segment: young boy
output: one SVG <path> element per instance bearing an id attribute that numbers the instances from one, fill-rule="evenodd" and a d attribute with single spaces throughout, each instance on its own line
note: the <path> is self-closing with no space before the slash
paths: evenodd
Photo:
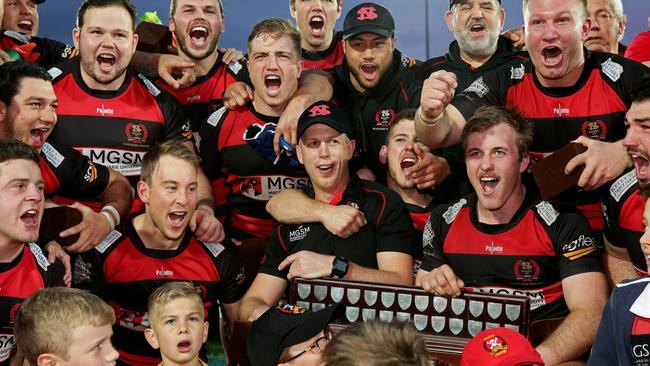
<path id="1" fill-rule="evenodd" d="M 114 365 L 119 355 L 112 345 L 110 339 L 112 335 L 112 324 L 116 321 L 113 309 L 98 297 L 82 290 L 62 287 L 41 289 L 29 297 L 22 305 L 16 315 L 14 330 L 18 349 L 30 366 L 99 366 Z"/>
<path id="2" fill-rule="evenodd" d="M 152 347 L 160 350 L 162 361 L 159 366 L 179 365 L 190 366 L 206 366 L 208 365 L 199 359 L 198 355 L 203 343 L 207 340 L 209 323 L 205 321 L 203 301 L 193 285 L 188 282 L 168 282 L 155 290 L 149 298 L 148 303 L 149 323 L 151 327 L 145 330 L 145 337 Z"/>

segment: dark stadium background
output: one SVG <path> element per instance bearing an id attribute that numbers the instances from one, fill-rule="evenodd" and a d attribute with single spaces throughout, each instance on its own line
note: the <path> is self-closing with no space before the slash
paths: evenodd
<path id="1" fill-rule="evenodd" d="M 398 47 L 409 55 L 419 59 L 425 59 L 446 53 L 448 45 L 452 38 L 443 20 L 444 13 L 448 6 L 448 0 L 379 0 L 375 2 L 383 5 L 391 12 L 395 19 L 397 29 Z M 290 20 L 288 0 L 224 0 L 226 33 L 222 35 L 220 45 L 244 50 L 247 37 L 252 26 L 259 20 L 273 16 L 279 16 Z M 40 8 L 40 27 L 39 36 L 51 38 L 71 43 L 71 34 L 80 0 L 48 0 Z M 623 43 L 629 43 L 638 33 L 647 29 L 647 19 L 650 15 L 650 0 L 623 0 L 628 25 Z M 143 12 L 156 10 L 166 25 L 169 12 L 169 0 L 133 0 L 138 12 L 138 18 Z M 506 14 L 506 29 L 520 26 L 522 22 L 521 0 L 502 0 Z M 343 19 L 347 10 L 364 1 L 354 0 L 343 0 L 343 13 L 336 28 L 341 29 Z M 427 52 L 427 37 L 429 47 Z M 426 25 L 428 16 L 428 28 Z"/>

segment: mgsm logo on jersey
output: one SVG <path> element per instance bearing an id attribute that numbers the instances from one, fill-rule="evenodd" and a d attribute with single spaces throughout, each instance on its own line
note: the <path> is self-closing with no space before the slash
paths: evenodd
<path id="1" fill-rule="evenodd" d="M 299 178 L 284 176 L 256 176 L 254 177 L 242 177 L 240 188 L 242 195 L 257 200 L 267 201 L 282 190 L 287 188 L 298 189 L 303 189 L 311 185 L 311 183 L 307 177 Z"/>
<path id="2" fill-rule="evenodd" d="M 304 239 L 310 231 L 310 227 L 305 227 L 301 225 L 298 229 L 289 232 L 290 243 L 291 242 Z"/>
<path id="3" fill-rule="evenodd" d="M 101 164 L 119 172 L 126 176 L 130 176 L 139 175 L 141 163 L 145 152 L 128 151 L 111 149 L 91 148 L 82 148 L 81 153 L 86 156 L 89 157 L 92 162 Z"/>

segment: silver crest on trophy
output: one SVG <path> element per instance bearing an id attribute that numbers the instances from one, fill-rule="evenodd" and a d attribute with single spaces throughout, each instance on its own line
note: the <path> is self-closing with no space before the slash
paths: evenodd
<path id="1" fill-rule="evenodd" d="M 326 298 L 327 294 L 327 287 L 325 286 L 319 285 L 315 285 L 314 288 L 314 295 L 318 301 L 322 301 Z"/>
<path id="2" fill-rule="evenodd" d="M 413 318 L 415 327 L 418 331 L 422 331 L 426 328 L 427 324 L 428 317 L 426 315 L 416 314 L 415 314 Z"/>
<path id="3" fill-rule="evenodd" d="M 447 307 L 448 301 L 448 299 L 443 297 L 435 296 L 433 301 L 434 307 L 434 308 L 438 313 L 442 313 Z"/>
<path id="4" fill-rule="evenodd" d="M 432 316 L 431 319 L 432 327 L 435 332 L 439 333 L 443 331 L 445 326 L 446 320 L 446 318 L 442 316 Z"/>
<path id="5" fill-rule="evenodd" d="M 318 311 L 323 310 L 326 306 L 326 304 L 322 303 L 318 303 L 314 302 L 316 303 L 312 303 L 312 307 L 311 310 L 315 312 Z"/>
<path id="6" fill-rule="evenodd" d="M 488 302 L 487 307 L 487 311 L 490 316 L 492 319 L 496 319 L 501 315 L 503 307 L 501 303 L 496 303 Z"/>
<path id="7" fill-rule="evenodd" d="M 430 297 L 428 296 L 419 295 L 415 295 L 414 300 L 415 305 L 418 310 L 422 312 L 426 310 L 428 307 Z"/>
<path id="8" fill-rule="evenodd" d="M 473 337 L 482 330 L 483 323 L 479 321 L 471 320 L 469 320 L 468 323 L 468 329 L 471 336 Z"/>
<path id="9" fill-rule="evenodd" d="M 392 311 L 380 310 L 379 313 L 379 319 L 384 322 L 388 322 L 392 321 L 394 313 Z"/>
<path id="10" fill-rule="evenodd" d="M 303 307 L 307 309 L 311 309 L 311 303 L 307 301 L 297 301 L 295 305 Z"/>
<path id="11" fill-rule="evenodd" d="M 337 303 L 342 301 L 344 293 L 344 289 L 340 287 L 332 287 L 330 290 L 330 295 L 333 301 Z"/>
<path id="12" fill-rule="evenodd" d="M 462 319 L 454 318 L 450 318 L 449 321 L 449 328 L 451 332 L 455 335 L 459 335 L 463 328 L 463 321 Z"/>
<path id="13" fill-rule="evenodd" d="M 507 318 L 511 321 L 514 321 L 519 318 L 521 311 L 521 307 L 518 305 L 510 304 L 506 304 L 505 309 L 506 314 Z"/>
<path id="14" fill-rule="evenodd" d="M 495 328 L 500 327 L 500 324 L 498 323 L 486 322 L 485 325 L 485 329 L 491 329 Z"/>
<path id="15" fill-rule="evenodd" d="M 376 291 L 368 290 L 364 290 L 364 299 L 367 305 L 368 306 L 372 306 L 374 305 L 376 301 L 378 296 L 378 292 Z"/>
<path id="16" fill-rule="evenodd" d="M 360 300 L 360 296 L 361 292 L 360 289 L 347 289 L 346 295 L 349 302 L 354 305 L 355 304 Z"/>
<path id="17" fill-rule="evenodd" d="M 381 295 L 381 301 L 384 307 L 389 308 L 393 305 L 395 297 L 395 293 L 391 292 L 382 292 Z"/>
<path id="18" fill-rule="evenodd" d="M 305 299 L 310 295 L 311 291 L 311 286 L 306 284 L 298 284 L 297 289 L 298 294 L 301 299 Z"/>
<path id="19" fill-rule="evenodd" d="M 471 314 L 475 317 L 479 317 L 483 312 L 484 308 L 484 303 L 479 301 L 470 300 L 469 303 L 469 310 Z"/>
<path id="20" fill-rule="evenodd" d="M 452 310 L 455 315 L 460 315 L 465 309 L 466 300 L 462 299 L 454 298 L 452 298 L 451 302 L 451 306 Z"/>
<path id="21" fill-rule="evenodd" d="M 404 310 L 408 309 L 411 305 L 413 297 L 413 295 L 409 294 L 400 294 L 402 293 L 398 294 L 398 303 L 401 309 Z"/>
<path id="22" fill-rule="evenodd" d="M 349 322 L 356 322 L 359 316 L 359 308 L 357 307 L 353 307 L 347 306 L 345 311 L 346 317 Z"/>
<path id="23" fill-rule="evenodd" d="M 396 315 L 396 319 L 399 321 L 407 321 L 411 319 L 411 314 L 402 312 L 397 312 Z"/>
<path id="24" fill-rule="evenodd" d="M 373 309 L 362 309 L 362 319 L 365 321 L 375 319 L 376 315 L 376 311 Z"/>
<path id="25" fill-rule="evenodd" d="M 518 332 L 520 331 L 519 326 L 510 324 L 505 324 L 504 327 L 515 331 Z"/>

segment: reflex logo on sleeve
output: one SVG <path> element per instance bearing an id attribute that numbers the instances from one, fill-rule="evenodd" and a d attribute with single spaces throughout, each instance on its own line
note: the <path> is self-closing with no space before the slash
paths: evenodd
<path id="1" fill-rule="evenodd" d="M 597 249 L 596 245 L 596 240 L 589 236 L 581 235 L 570 243 L 563 246 L 562 251 L 564 256 L 570 260 L 575 260 L 585 256 L 596 251 Z"/>

